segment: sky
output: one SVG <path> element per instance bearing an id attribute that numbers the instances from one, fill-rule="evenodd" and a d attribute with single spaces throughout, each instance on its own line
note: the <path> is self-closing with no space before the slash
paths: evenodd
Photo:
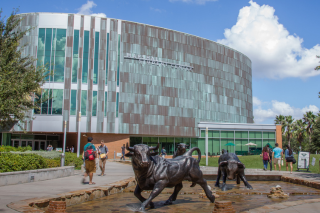
<path id="1" fill-rule="evenodd" d="M 313 69 L 320 64 L 320 58 L 315 57 L 320 54 L 320 30 L 319 16 L 320 0 L 303 1 L 299 0 L 161 0 L 95 0 L 91 1 L 85 0 L 60 0 L 50 1 L 44 0 L 40 1 L 32 0 L 3 1 L 1 5 L 2 11 L 1 17 L 8 17 L 15 8 L 19 8 L 19 13 L 38 12 L 48 12 L 75 13 L 121 19 L 167 28 L 191 34 L 224 44 L 245 54 L 251 59 L 253 74 L 252 82 L 254 118 L 255 123 L 268 124 L 274 123 L 275 116 L 280 114 L 285 115 L 291 115 L 296 119 L 300 119 L 306 111 L 313 111 L 315 114 L 319 112 L 320 102 L 318 95 L 320 91 L 320 72 Z"/>

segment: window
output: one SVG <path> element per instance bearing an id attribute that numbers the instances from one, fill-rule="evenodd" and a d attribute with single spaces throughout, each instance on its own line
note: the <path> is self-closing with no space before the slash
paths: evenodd
<path id="1" fill-rule="evenodd" d="M 63 90 L 61 89 L 53 89 L 52 107 L 52 114 L 62 115 L 63 98 Z"/>
<path id="2" fill-rule="evenodd" d="M 234 132 L 232 131 L 221 131 L 221 138 L 234 138 Z"/>
<path id="3" fill-rule="evenodd" d="M 70 106 L 70 115 L 76 115 L 76 104 L 77 90 L 71 90 Z"/>
<path id="4" fill-rule="evenodd" d="M 116 98 L 116 117 L 118 117 L 118 113 L 119 109 L 118 111 L 119 107 L 119 94 L 117 91 Z"/>
<path id="5" fill-rule="evenodd" d="M 107 33 L 107 46 L 106 50 L 107 48 L 106 53 L 106 78 L 105 83 L 107 86 L 108 74 L 108 60 L 109 46 L 109 33 Z"/>
<path id="6" fill-rule="evenodd" d="M 40 109 L 35 109 L 34 112 L 36 114 L 46 114 L 50 115 L 55 114 L 62 114 L 63 98 L 63 89 L 44 89 L 41 95 L 37 94 L 36 93 L 35 104 L 37 104 Z"/>
<path id="7" fill-rule="evenodd" d="M 118 35 L 118 57 L 117 72 L 117 86 L 119 86 L 119 79 L 120 65 L 120 43 L 121 37 L 122 36 Z"/>
<path id="8" fill-rule="evenodd" d="M 93 91 L 92 107 L 92 116 L 96 116 L 97 106 L 97 91 Z"/>
<path id="9" fill-rule="evenodd" d="M 78 55 L 79 39 L 79 30 L 74 30 L 74 35 L 73 52 L 73 57 L 72 74 L 72 83 L 77 83 L 77 77 L 78 63 L 78 59 L 79 53 Z"/>
<path id="10" fill-rule="evenodd" d="M 105 113 L 104 114 L 106 118 L 107 115 L 107 92 L 105 92 Z"/>
<path id="11" fill-rule="evenodd" d="M 98 68 L 99 52 L 99 32 L 95 32 L 95 47 L 94 52 L 95 50 L 94 55 L 94 67 L 93 80 L 93 84 L 97 84 L 98 80 Z"/>
<path id="12" fill-rule="evenodd" d="M 83 53 L 83 59 L 82 76 L 82 83 L 87 83 L 88 71 L 88 66 L 89 50 L 89 31 L 84 31 L 84 36 Z"/>
<path id="13" fill-rule="evenodd" d="M 54 80 L 54 82 L 64 82 L 64 73 L 65 55 L 66 37 L 66 29 L 57 29 L 56 41 L 55 60 Z"/>
<path id="14" fill-rule="evenodd" d="M 87 92 L 86 90 L 82 90 L 81 97 L 81 114 L 82 116 L 86 116 L 86 110 L 87 96 Z"/>

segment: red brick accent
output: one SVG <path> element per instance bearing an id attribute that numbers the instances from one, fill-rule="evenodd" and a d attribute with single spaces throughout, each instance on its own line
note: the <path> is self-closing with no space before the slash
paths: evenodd
<path id="1" fill-rule="evenodd" d="M 276 143 L 278 143 L 278 147 L 281 148 L 282 148 L 282 125 L 276 125 Z"/>
<path id="2" fill-rule="evenodd" d="M 64 201 L 50 201 L 49 206 L 47 212 L 48 213 L 66 213 L 66 202 Z"/>

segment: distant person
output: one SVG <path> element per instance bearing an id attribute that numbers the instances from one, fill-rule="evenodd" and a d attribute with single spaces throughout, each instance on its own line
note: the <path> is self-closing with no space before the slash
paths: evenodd
<path id="1" fill-rule="evenodd" d="M 276 166 L 278 163 L 279 169 L 280 172 L 281 170 L 281 160 L 283 157 L 283 151 L 282 149 L 278 147 L 278 143 L 275 143 L 275 147 L 277 147 L 273 149 L 273 157 L 272 157 L 274 160 L 274 168 L 276 171 Z"/>
<path id="2" fill-rule="evenodd" d="M 166 153 L 165 147 L 162 147 L 161 154 L 164 159 L 167 154 Z"/>
<path id="3" fill-rule="evenodd" d="M 99 158 L 99 166 L 101 170 L 101 172 L 100 176 L 104 176 L 105 174 L 105 167 L 106 161 L 108 157 L 108 149 L 106 145 L 104 144 L 104 140 L 101 140 L 101 144 L 98 148 Z"/>
<path id="4" fill-rule="evenodd" d="M 85 159 L 85 173 L 82 182 L 84 185 L 86 177 L 89 176 L 89 185 L 95 184 L 96 183 L 92 182 L 93 177 L 93 173 L 97 172 L 96 171 L 95 159 L 96 155 L 96 150 L 95 146 L 91 143 L 93 139 L 92 137 L 87 137 L 88 143 L 84 146 L 83 159 Z"/>
<path id="5" fill-rule="evenodd" d="M 70 148 L 71 153 L 74 153 L 74 146 L 72 144 L 71 150 Z"/>
<path id="6" fill-rule="evenodd" d="M 286 146 L 285 154 L 286 164 L 286 171 L 288 171 L 288 164 L 290 164 L 291 171 L 289 172 L 292 174 L 293 167 L 292 163 L 293 165 L 293 160 L 294 158 L 292 149 L 287 145 Z"/>
<path id="7" fill-rule="evenodd" d="M 269 151 L 267 147 L 265 145 L 264 149 L 263 147 L 262 156 L 264 168 L 265 172 L 267 170 L 268 164 L 270 160 Z"/>
<path id="8" fill-rule="evenodd" d="M 69 152 L 69 147 L 67 146 L 65 150 L 65 152 Z"/>
<path id="9" fill-rule="evenodd" d="M 120 161 L 121 159 L 125 160 L 125 144 L 123 144 L 123 146 L 121 148 L 122 154 L 122 158 L 121 156 Z"/>
<path id="10" fill-rule="evenodd" d="M 47 150 L 48 151 L 52 151 L 53 149 L 52 145 L 48 145 Z"/>
<path id="11" fill-rule="evenodd" d="M 270 171 L 272 171 L 272 155 L 273 151 L 270 147 L 268 143 L 267 145 L 268 151 L 269 152 L 269 156 L 270 160 L 269 161 L 270 167 Z"/>

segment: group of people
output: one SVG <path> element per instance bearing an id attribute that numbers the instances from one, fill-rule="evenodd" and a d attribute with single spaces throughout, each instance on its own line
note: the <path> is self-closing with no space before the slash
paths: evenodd
<path id="1" fill-rule="evenodd" d="M 264 147 L 261 155 L 263 160 L 264 170 L 267 170 L 268 164 L 269 162 L 270 166 L 270 171 L 272 171 L 272 160 L 274 164 L 274 169 L 275 171 L 278 164 L 279 170 L 280 172 L 281 170 L 281 166 L 283 158 L 283 154 L 285 155 L 286 165 L 286 169 L 288 172 L 288 167 L 290 164 L 290 171 L 292 174 L 293 166 L 294 165 L 292 165 L 295 160 L 294 161 L 293 153 L 292 149 L 287 145 L 286 146 L 286 150 L 284 151 L 280 148 L 278 147 L 278 143 L 276 143 L 275 146 L 276 147 L 272 150 L 269 145 L 268 143 L 268 145 Z"/>
<path id="2" fill-rule="evenodd" d="M 70 148 L 67 146 L 65 151 L 68 152 L 74 153 L 74 148 L 73 144 L 71 148 Z"/>

